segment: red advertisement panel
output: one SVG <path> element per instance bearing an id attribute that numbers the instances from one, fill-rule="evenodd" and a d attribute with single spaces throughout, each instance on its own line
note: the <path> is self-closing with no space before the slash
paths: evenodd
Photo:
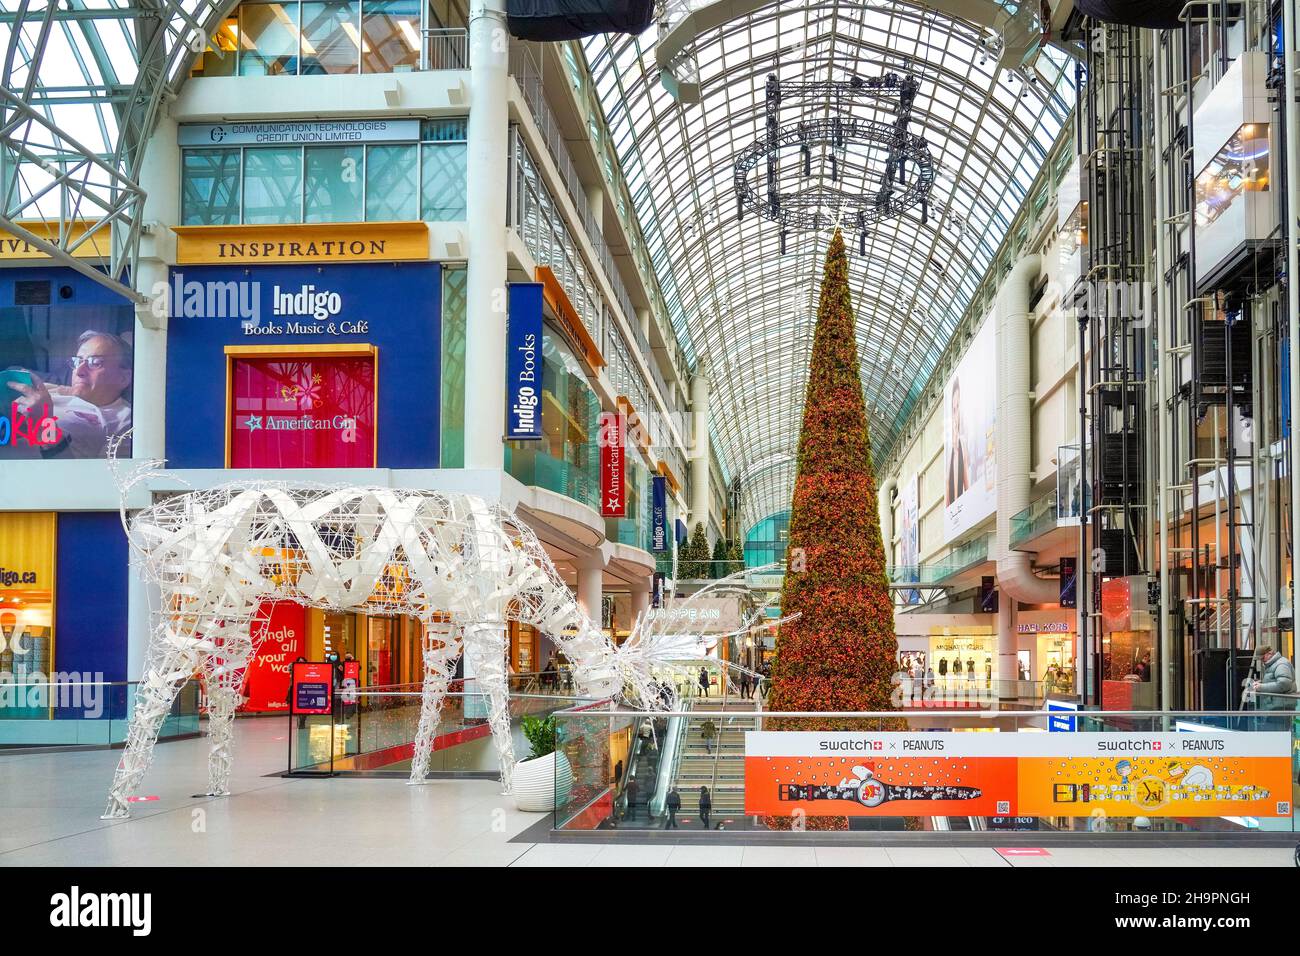
<path id="1" fill-rule="evenodd" d="M 237 358 L 231 367 L 230 466 L 238 468 L 292 468 L 373 467 L 375 463 L 375 357 L 321 357 Z"/>
<path id="2" fill-rule="evenodd" d="M 332 664 L 321 662 L 295 662 L 292 666 L 291 713 L 298 715 L 328 714 L 332 712 L 332 700 L 334 668 Z"/>
<path id="3" fill-rule="evenodd" d="M 599 444 L 600 451 L 601 491 L 601 517 L 626 517 L 625 458 L 625 420 L 620 414 L 613 412 L 603 412 L 600 416 Z"/>
<path id="4" fill-rule="evenodd" d="M 293 661 L 305 653 L 306 608 L 292 600 L 264 603 L 257 618 L 266 622 L 262 642 L 254 659 L 249 666 L 246 677 L 247 701 L 241 709 L 247 712 L 282 712 L 289 708 L 290 667 Z"/>

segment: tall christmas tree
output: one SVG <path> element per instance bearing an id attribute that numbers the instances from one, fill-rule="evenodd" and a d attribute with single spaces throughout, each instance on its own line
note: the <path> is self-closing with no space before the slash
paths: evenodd
<path id="1" fill-rule="evenodd" d="M 781 614 L 802 616 L 780 627 L 769 707 L 771 711 L 891 711 L 891 677 L 896 669 L 897 645 L 877 507 L 877 495 L 860 373 L 844 241 L 837 229 L 826 257 L 799 443 Z M 796 724 L 803 729 L 835 729 L 833 723 L 811 719 Z"/>

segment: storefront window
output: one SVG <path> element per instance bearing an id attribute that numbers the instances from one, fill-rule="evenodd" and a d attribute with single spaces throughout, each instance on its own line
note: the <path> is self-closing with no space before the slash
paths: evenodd
<path id="1" fill-rule="evenodd" d="M 364 158 L 364 148 L 352 146 L 331 146 L 327 147 L 309 147 L 305 149 L 306 179 L 304 222 L 360 222 L 363 218 L 362 181 Z"/>
<path id="2" fill-rule="evenodd" d="M 241 150 L 237 149 L 194 149 L 184 151 L 182 163 L 182 225 L 227 225 L 240 223 L 240 174 Z"/>
<path id="3" fill-rule="evenodd" d="M 651 526 L 650 474 L 633 449 L 628 447 L 625 459 L 627 463 L 625 474 L 626 504 L 625 517 L 606 519 L 606 537 L 624 544 L 650 551 Z"/>
<path id="4" fill-rule="evenodd" d="M 747 532 L 744 543 L 744 559 L 747 567 L 757 567 L 784 560 L 788 545 L 789 523 L 789 512 L 782 512 L 764 519 Z"/>
<path id="5" fill-rule="evenodd" d="M 443 270 L 442 344 L 441 349 L 441 436 L 440 463 L 443 468 L 464 468 L 465 362 L 466 332 L 466 288 L 467 270 L 461 268 Z"/>
<path id="6" fill-rule="evenodd" d="M 366 221 L 409 221 L 418 218 L 417 202 L 419 185 L 417 175 L 418 152 L 416 145 L 395 145 L 391 146 L 372 146 L 367 149 L 366 176 Z"/>
<path id="7" fill-rule="evenodd" d="M 299 52 L 298 35 L 298 3 L 270 3 L 266 4 L 245 4 L 240 9 L 242 51 L 239 60 L 239 74 L 247 76 L 293 74 L 297 72 Z"/>
<path id="8" fill-rule="evenodd" d="M 525 483 L 561 493 L 594 509 L 599 505 L 598 435 L 599 402 L 588 384 L 580 362 L 559 337 L 548 329 L 543 334 L 543 437 L 541 441 L 508 443 L 507 467 L 512 475 Z"/>
<path id="9" fill-rule="evenodd" d="M 369 73 L 405 72 L 418 68 L 420 56 L 420 10 L 418 0 L 373 0 L 363 4 L 362 35 L 363 39 L 362 58 L 362 72 Z"/>
<path id="10" fill-rule="evenodd" d="M 54 660 L 54 637 L 55 513 L 0 513 L 0 565 L 7 573 L 0 577 L 0 672 L 12 675 L 13 685 L 45 683 L 49 678 Z M 39 694 L 0 695 L 0 719 L 45 719 L 53 715 Z"/>
<path id="11" fill-rule="evenodd" d="M 236 468 L 374 467 L 375 460 L 375 364 L 373 356 L 341 357 L 288 357 L 278 358 L 231 358 L 230 465 Z"/>
<path id="12" fill-rule="evenodd" d="M 423 207 L 422 218 L 432 222 L 463 221 L 466 215 L 467 143 L 461 142 L 428 144 L 423 145 Z"/>
<path id="13" fill-rule="evenodd" d="M 244 205 L 244 222 L 248 224 L 292 223 L 302 221 L 302 150 L 298 147 L 258 147 L 245 150 L 243 183 Z"/>
<path id="14" fill-rule="evenodd" d="M 239 47 L 239 30 L 238 17 L 232 15 L 224 20 L 212 36 L 204 53 L 197 61 L 191 75 L 211 77 L 235 75 L 237 71 Z"/>
<path id="15" fill-rule="evenodd" d="M 362 44 L 357 25 L 359 15 L 358 4 L 346 2 L 302 3 L 302 24 L 301 28 L 302 58 L 300 72 L 305 75 L 316 74 L 353 74 L 358 72 L 359 55 Z"/>
<path id="16" fill-rule="evenodd" d="M 464 117 L 423 123 L 420 141 L 377 145 L 324 145 L 305 147 L 188 148 L 182 151 L 182 225 L 216 225 L 380 221 L 464 221 L 466 214 L 467 147 Z"/>

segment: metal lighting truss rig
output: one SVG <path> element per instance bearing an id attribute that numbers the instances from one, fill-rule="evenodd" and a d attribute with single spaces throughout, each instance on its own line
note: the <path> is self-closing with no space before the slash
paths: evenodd
<path id="1" fill-rule="evenodd" d="M 767 77 L 765 92 L 765 136 L 741 152 L 735 162 L 733 175 L 738 218 L 743 219 L 747 209 L 781 225 L 783 242 L 788 230 L 818 230 L 842 224 L 856 229 L 864 246 L 868 223 L 897 217 L 919 203 L 923 221 L 929 220 L 929 196 L 935 180 L 935 165 L 926 139 L 907 130 L 919 83 L 913 76 L 890 73 L 877 77 L 854 77 L 844 81 L 780 82 L 774 74 Z M 846 150 L 851 143 L 885 153 L 883 173 L 875 191 L 853 191 L 835 186 L 783 192 L 779 188 L 779 154 L 784 148 L 799 146 L 803 177 L 811 179 L 813 151 L 826 149 L 832 183 L 841 183 Z M 780 124 L 781 104 L 791 100 L 833 105 L 829 115 Z M 851 104 L 864 96 L 890 101 L 895 117 L 892 123 L 852 116 Z M 749 181 L 751 172 L 761 163 L 765 164 L 766 184 L 764 195 Z"/>

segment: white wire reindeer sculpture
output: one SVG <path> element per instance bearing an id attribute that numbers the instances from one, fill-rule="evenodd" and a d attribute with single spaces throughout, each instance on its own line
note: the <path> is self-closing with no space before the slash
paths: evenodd
<path id="1" fill-rule="evenodd" d="M 626 642 L 617 647 L 581 609 L 533 532 L 511 510 L 472 495 L 419 490 L 256 481 L 177 494 L 123 519 L 140 571 L 160 589 L 148 649 L 124 750 L 112 782 L 105 818 L 127 817 L 130 800 L 149 768 L 158 733 L 181 687 L 195 675 L 206 684 L 209 722 L 209 794 L 229 793 L 233 722 L 244 674 L 267 631 L 262 609 L 268 602 L 288 600 L 323 609 L 411 615 L 422 623 L 423 685 L 409 782 L 425 781 L 438 720 L 458 658 L 463 652 L 489 702 L 489 723 L 500 760 L 502 785 L 509 792 L 514 762 L 505 657 L 507 620 L 520 621 L 548 634 L 571 664 L 578 692 L 597 698 L 616 697 L 640 708 L 673 707 L 676 701 L 654 680 L 653 667 L 673 656 L 668 626 L 639 618 Z M 147 462 L 127 480 L 118 479 L 123 499 L 131 486 L 155 474 L 159 462 Z"/>

